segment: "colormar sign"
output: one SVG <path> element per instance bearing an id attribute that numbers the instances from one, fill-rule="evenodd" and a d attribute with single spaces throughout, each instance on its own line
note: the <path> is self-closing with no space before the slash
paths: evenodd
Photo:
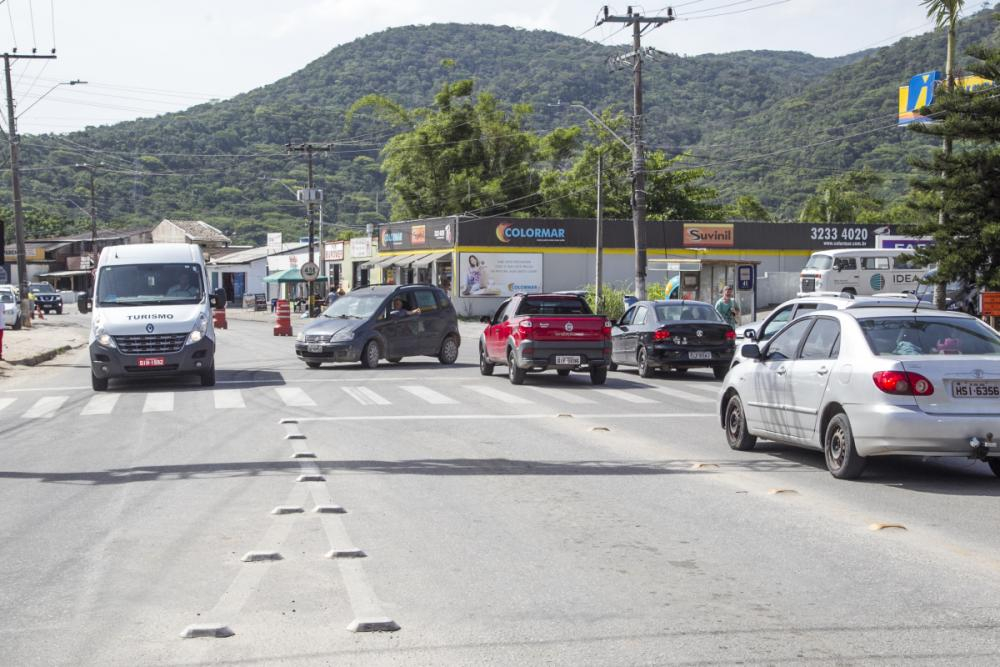
<path id="1" fill-rule="evenodd" d="M 734 247 L 734 224 L 691 224 L 685 223 L 683 227 L 683 247 Z"/>

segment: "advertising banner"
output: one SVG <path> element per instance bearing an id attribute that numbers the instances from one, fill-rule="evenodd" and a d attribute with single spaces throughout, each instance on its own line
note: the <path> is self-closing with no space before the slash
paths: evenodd
<path id="1" fill-rule="evenodd" d="M 688 247 L 734 247 L 734 231 L 733 224 L 719 224 L 685 223 L 683 229 L 683 246 Z"/>
<path id="2" fill-rule="evenodd" d="M 337 242 L 327 243 L 325 252 L 327 261 L 342 261 L 344 258 L 344 241 L 339 241 Z"/>
<path id="3" fill-rule="evenodd" d="M 543 256 L 539 253 L 460 253 L 460 295 L 474 297 L 508 297 L 519 292 L 541 292 L 543 283 Z"/>
<path id="4" fill-rule="evenodd" d="M 451 217 L 410 222 L 384 224 L 379 226 L 378 243 L 378 248 L 380 252 L 399 250 L 430 250 L 449 249 L 454 247 L 454 221 Z"/>
<path id="5" fill-rule="evenodd" d="M 350 240 L 351 255 L 354 260 L 370 258 L 372 253 L 371 240 L 369 237 L 355 237 Z"/>

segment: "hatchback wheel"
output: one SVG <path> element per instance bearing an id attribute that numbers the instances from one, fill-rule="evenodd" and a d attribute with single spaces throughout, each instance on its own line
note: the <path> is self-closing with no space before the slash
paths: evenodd
<path id="1" fill-rule="evenodd" d="M 481 343 L 479 350 L 479 367 L 481 375 L 488 376 L 492 375 L 494 370 L 495 365 L 487 358 L 485 350 Z"/>
<path id="2" fill-rule="evenodd" d="M 377 367 L 380 359 L 380 352 L 378 344 L 375 340 L 371 340 L 364 346 L 361 357 L 361 363 L 364 368 L 373 369 Z"/>
<path id="3" fill-rule="evenodd" d="M 458 352 L 458 344 L 453 336 L 447 336 L 442 344 L 438 358 L 441 363 L 447 365 L 453 364 L 457 360 Z"/>
<path id="4" fill-rule="evenodd" d="M 992 457 L 987 460 L 989 466 L 992 471 L 996 476 L 1000 477 L 1000 458 Z"/>
<path id="5" fill-rule="evenodd" d="M 756 444 L 757 438 L 749 433 L 742 402 L 738 394 L 734 394 L 726 404 L 725 419 L 725 427 L 727 442 L 732 450 L 745 451 L 752 450 Z"/>
<path id="6" fill-rule="evenodd" d="M 508 354 L 508 373 L 510 382 L 515 385 L 520 385 L 524 383 L 526 375 L 526 371 L 518 367 L 515 362 L 515 355 L 512 349 Z"/>
<path id="7" fill-rule="evenodd" d="M 590 376 L 592 385 L 601 385 L 605 384 L 607 378 L 608 370 L 607 366 L 594 366 L 590 368 Z"/>
<path id="8" fill-rule="evenodd" d="M 824 451 L 828 470 L 835 477 L 839 479 L 855 479 L 861 475 L 866 464 L 866 459 L 857 453 L 850 424 L 846 414 L 838 413 L 832 418 L 827 427 L 824 439 Z"/>

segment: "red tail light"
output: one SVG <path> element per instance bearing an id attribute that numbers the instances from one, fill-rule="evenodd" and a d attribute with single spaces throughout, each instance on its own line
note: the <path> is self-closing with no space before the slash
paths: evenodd
<path id="1" fill-rule="evenodd" d="M 736 337 L 736 332 L 732 329 L 728 329 L 725 333 L 725 339 L 728 341 L 735 341 Z"/>
<path id="2" fill-rule="evenodd" d="M 611 337 L 613 324 L 610 320 L 605 320 L 602 329 L 602 335 L 605 337 Z"/>
<path id="3" fill-rule="evenodd" d="M 521 331 L 522 335 L 526 338 L 530 338 L 533 330 L 533 323 L 530 319 L 526 319 L 521 321 L 518 326 Z"/>
<path id="4" fill-rule="evenodd" d="M 654 334 L 654 340 L 660 341 L 664 340 L 668 340 L 671 336 L 671 335 L 668 329 L 658 329 Z"/>
<path id="5" fill-rule="evenodd" d="M 928 396 L 934 394 L 934 388 L 930 380 L 917 373 L 897 371 L 881 371 L 873 373 L 873 379 L 876 386 L 882 391 L 889 394 L 901 395 Z"/>

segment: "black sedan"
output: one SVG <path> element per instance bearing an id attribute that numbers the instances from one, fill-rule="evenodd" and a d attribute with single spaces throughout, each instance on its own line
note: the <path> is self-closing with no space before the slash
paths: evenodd
<path id="1" fill-rule="evenodd" d="M 703 302 L 680 300 L 640 301 L 630 306 L 612 330 L 612 366 L 636 366 L 641 377 L 651 377 L 657 369 L 671 369 L 683 372 L 692 367 L 711 367 L 715 377 L 721 379 L 726 375 L 734 353 L 735 341 L 735 330 L 723 321 L 712 305 Z"/>

